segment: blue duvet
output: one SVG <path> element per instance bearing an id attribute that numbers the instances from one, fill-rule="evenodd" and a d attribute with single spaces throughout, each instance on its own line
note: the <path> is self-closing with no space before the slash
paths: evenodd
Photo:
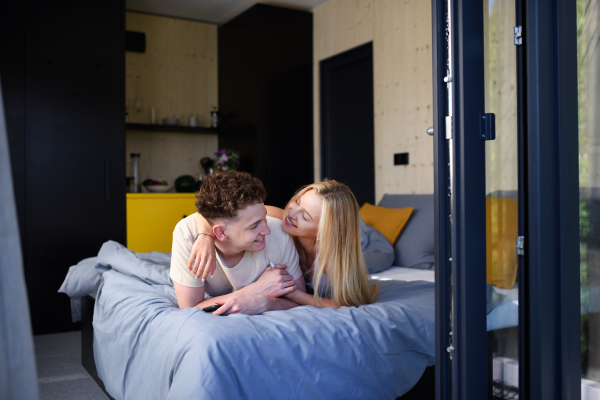
<path id="1" fill-rule="evenodd" d="M 434 283 L 418 281 L 408 282 L 390 281 L 382 284 L 375 304 L 353 308 L 345 307 L 338 309 L 305 306 L 286 311 L 274 311 L 255 316 L 233 315 L 224 317 L 207 314 L 197 308 L 177 309 L 174 289 L 168 277 L 167 263 L 142 259 L 115 242 L 106 242 L 100 252 L 97 267 L 104 281 L 98 291 L 94 316 L 94 352 L 99 375 L 112 397 L 119 399 L 394 399 L 407 391 L 418 381 L 426 366 L 434 365 Z"/>

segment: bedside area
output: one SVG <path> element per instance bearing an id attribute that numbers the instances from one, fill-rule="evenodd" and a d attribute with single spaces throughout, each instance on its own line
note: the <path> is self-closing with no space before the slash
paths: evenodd
<path id="1" fill-rule="evenodd" d="M 128 248 L 135 252 L 147 252 L 154 251 L 171 253 L 172 244 L 172 233 L 177 223 L 182 219 L 196 212 L 195 205 L 195 193 L 166 193 L 162 194 L 152 193 L 126 193 L 127 228 L 127 240 Z"/>

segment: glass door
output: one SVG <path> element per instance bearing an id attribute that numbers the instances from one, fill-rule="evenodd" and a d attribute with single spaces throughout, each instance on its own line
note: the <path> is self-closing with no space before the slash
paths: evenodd
<path id="1" fill-rule="evenodd" d="M 600 36 L 600 5 L 598 0 L 577 0 L 577 54 L 579 149 L 579 180 L 580 272 L 581 324 L 581 400 L 600 399 L 600 50 L 598 43 Z"/>
<path id="2" fill-rule="evenodd" d="M 518 272 L 519 262 L 516 248 L 519 232 L 519 101 L 517 65 L 518 33 L 515 0 L 483 0 L 485 113 L 482 118 L 495 118 L 495 139 L 485 141 L 485 192 L 486 214 L 486 295 L 488 363 L 488 398 L 499 399 L 519 398 L 519 285 Z"/>
<path id="3" fill-rule="evenodd" d="M 444 260 L 443 246 L 438 246 L 438 287 L 443 284 L 450 294 L 446 306 L 450 315 L 447 336 L 439 336 L 440 341 L 449 338 L 446 349 L 451 365 L 449 380 L 438 379 L 445 387 L 442 398 L 463 399 L 518 399 L 521 389 L 520 365 L 522 340 L 519 304 L 524 292 L 518 283 L 522 280 L 516 239 L 521 235 L 519 212 L 522 208 L 523 145 L 521 71 L 519 43 L 515 41 L 519 0 L 484 0 L 480 2 L 466 2 L 450 0 L 448 4 L 448 66 L 445 77 L 448 99 L 444 133 L 448 151 L 446 158 L 439 144 L 437 148 L 437 177 L 445 177 L 447 186 L 437 185 L 439 201 L 439 229 L 445 228 L 449 232 L 444 243 L 451 245 Z M 443 309 L 440 305 L 437 320 L 445 324 Z M 450 199 L 450 204 L 444 210 L 442 196 Z"/>

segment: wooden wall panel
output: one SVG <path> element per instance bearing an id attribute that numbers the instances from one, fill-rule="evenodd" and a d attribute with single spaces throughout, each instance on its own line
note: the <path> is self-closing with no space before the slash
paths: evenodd
<path id="1" fill-rule="evenodd" d="M 180 125 L 187 125 L 189 115 L 199 116 L 200 126 L 210 126 L 210 110 L 218 104 L 217 39 L 217 25 L 132 12 L 126 12 L 126 30 L 146 33 L 146 53 L 126 52 L 126 95 L 129 105 L 129 122 L 151 123 L 151 107 L 156 107 L 157 122 L 162 123 L 162 118 L 173 117 L 180 119 Z M 165 180 L 172 186 L 177 177 L 186 174 L 196 177 L 200 171 L 198 167 L 199 158 L 213 155 L 218 149 L 218 135 L 206 135 L 166 132 L 127 131 L 126 144 L 127 176 L 131 175 L 130 164 L 130 153 L 141 153 L 141 179 Z M 142 99 L 144 109 L 138 114 L 134 109 L 134 100 L 138 97 Z"/>
<path id="2" fill-rule="evenodd" d="M 126 52 L 126 96 L 129 102 L 129 122 L 151 123 L 151 107 L 155 107 L 158 121 L 166 117 L 179 118 L 182 125 L 187 125 L 188 116 L 194 115 L 199 117 L 201 126 L 210 126 L 210 109 L 218 105 L 217 80 L 217 25 L 199 22 L 132 12 L 126 12 L 126 30 L 146 33 L 146 53 Z M 138 114 L 133 108 L 135 98 L 142 98 L 143 110 Z"/>
<path id="3" fill-rule="evenodd" d="M 404 1 L 388 0 L 330 0 L 313 10 L 314 24 L 315 159 L 315 180 L 320 180 L 320 144 L 319 61 L 373 40 L 374 56 L 376 201 L 380 200 L 384 193 L 433 193 L 433 139 L 426 134 L 426 129 L 433 124 L 432 93 L 431 2 L 411 0 Z M 393 166 L 393 153 L 409 153 L 410 162 L 409 166 Z"/>
<path id="4" fill-rule="evenodd" d="M 199 160 L 204 157 L 214 157 L 218 144 L 218 138 L 216 134 L 191 134 L 185 133 L 129 131 L 126 138 L 127 158 L 127 174 L 131 177 L 130 153 L 140 153 L 141 179 L 166 180 L 172 187 L 176 178 L 182 175 L 190 175 L 196 178 L 199 172 L 203 172 L 199 167 Z"/>

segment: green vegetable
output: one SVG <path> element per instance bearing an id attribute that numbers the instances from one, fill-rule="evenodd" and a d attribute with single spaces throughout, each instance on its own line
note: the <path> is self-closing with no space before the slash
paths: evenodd
<path id="1" fill-rule="evenodd" d="M 183 175 L 183 176 L 178 177 L 175 182 L 175 190 L 178 192 L 189 193 L 196 192 L 196 179 L 191 176 L 187 175 Z"/>

